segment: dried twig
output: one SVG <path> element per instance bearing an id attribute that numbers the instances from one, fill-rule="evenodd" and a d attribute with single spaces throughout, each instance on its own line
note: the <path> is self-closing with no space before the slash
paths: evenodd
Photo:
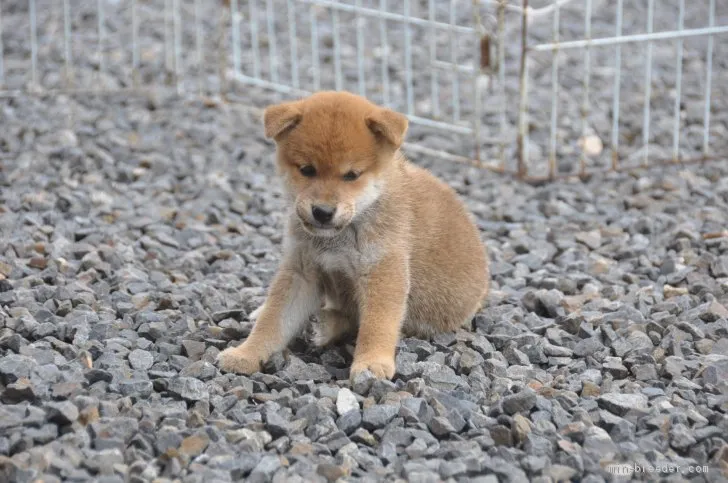
<path id="1" fill-rule="evenodd" d="M 707 240 L 709 239 L 724 238 L 728 238 L 728 230 L 723 230 L 719 232 L 712 232 L 703 234 L 703 238 Z"/>

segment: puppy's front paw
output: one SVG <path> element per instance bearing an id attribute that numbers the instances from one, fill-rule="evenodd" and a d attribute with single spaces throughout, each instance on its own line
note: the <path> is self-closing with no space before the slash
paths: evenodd
<path id="1" fill-rule="evenodd" d="M 259 358 L 246 354 L 246 351 L 240 347 L 233 347 L 225 350 L 218 354 L 216 361 L 218 366 L 222 371 L 248 375 L 255 373 L 260 371 L 261 365 Z"/>
<path id="2" fill-rule="evenodd" d="M 350 369 L 350 379 L 354 379 L 359 374 L 365 371 L 370 371 L 377 379 L 387 379 L 391 380 L 395 373 L 396 368 L 394 359 L 389 359 L 381 358 L 383 359 L 369 360 L 355 360 Z"/>

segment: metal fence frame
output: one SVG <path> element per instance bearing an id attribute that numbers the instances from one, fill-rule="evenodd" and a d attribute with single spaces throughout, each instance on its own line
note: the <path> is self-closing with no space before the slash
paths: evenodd
<path id="1" fill-rule="evenodd" d="M 559 43 L 559 11 L 561 6 L 571 0 L 556 0 L 553 5 L 553 42 L 532 45 L 528 43 L 527 34 L 529 13 L 528 0 L 522 0 L 522 29 L 521 88 L 519 115 L 518 150 L 518 177 L 527 177 L 528 117 L 528 60 L 530 52 L 551 51 L 553 55 L 552 70 L 552 97 L 549 154 L 549 179 L 556 178 L 556 133 L 557 107 L 556 96 L 559 52 L 566 49 L 584 49 L 585 67 L 583 80 L 585 95 L 582 105 L 582 129 L 586 128 L 589 109 L 590 48 L 601 46 L 615 46 L 616 54 L 612 112 L 612 128 L 610 144 L 611 154 L 611 170 L 616 171 L 621 168 L 618 153 L 619 144 L 620 86 L 622 73 L 621 56 L 621 46 L 626 43 L 647 42 L 647 53 L 644 89 L 646 101 L 644 105 L 642 134 L 644 154 L 642 164 L 644 168 L 650 164 L 649 153 L 650 121 L 650 99 L 652 75 L 652 42 L 658 40 L 679 39 L 676 63 L 676 91 L 674 110 L 672 158 L 664 160 L 653 160 L 658 163 L 688 163 L 705 161 L 713 159 L 709 144 L 710 111 L 713 61 L 714 35 L 728 33 L 728 26 L 715 26 L 716 0 L 709 0 L 708 26 L 704 28 L 684 29 L 685 0 L 679 0 L 678 29 L 673 31 L 653 32 L 655 0 L 648 0 L 647 34 L 622 35 L 623 7 L 624 0 L 617 0 L 615 33 L 613 37 L 591 39 L 591 16 L 593 0 L 586 0 L 585 30 L 588 34 L 585 39 Z M 702 156 L 692 159 L 682 159 L 679 154 L 680 142 L 680 109 L 682 85 L 683 55 L 683 39 L 695 36 L 708 36 L 708 45 L 706 55 L 706 78 L 704 98 L 704 111 Z M 585 159 L 587 154 L 582 149 L 579 174 L 583 177 L 587 175 Z"/>
<path id="2" fill-rule="evenodd" d="M 650 102 L 645 102 L 642 121 L 643 167 L 651 163 L 704 161 L 710 159 L 711 83 L 713 67 L 714 35 L 728 33 L 728 25 L 716 25 L 716 0 L 710 0 L 708 25 L 702 28 L 684 29 L 685 0 L 679 0 L 678 30 L 653 32 L 655 0 L 648 0 L 647 33 L 632 35 L 622 35 L 623 0 L 618 0 L 614 36 L 592 39 L 591 32 L 593 0 L 584 0 L 586 11 L 584 20 L 585 38 L 579 40 L 559 41 L 560 10 L 573 0 L 556 0 L 551 5 L 534 9 L 524 0 L 517 5 L 504 0 L 473 0 L 473 16 L 471 25 L 458 25 L 455 20 L 456 0 L 449 0 L 449 22 L 435 19 L 435 0 L 428 0 L 428 18 L 410 15 L 410 0 L 402 0 L 404 14 L 390 12 L 387 0 L 380 0 L 376 8 L 362 6 L 362 0 L 286 0 L 291 77 L 283 79 L 275 67 L 285 57 L 278 52 L 272 0 L 247 0 L 248 10 L 241 9 L 241 0 L 225 0 L 230 9 L 219 21 L 219 76 L 223 98 L 229 81 L 260 87 L 288 95 L 303 95 L 321 88 L 318 37 L 318 22 L 313 7 L 330 10 L 333 33 L 335 89 L 345 89 L 342 73 L 339 14 L 344 12 L 378 20 L 380 43 L 388 43 L 387 22 L 398 22 L 404 26 L 406 114 L 413 124 L 472 137 L 474 146 L 473 157 L 465 157 L 416 145 L 407 145 L 407 149 L 420 151 L 454 161 L 463 161 L 500 172 L 510 172 L 521 179 L 535 181 L 557 178 L 557 143 L 559 56 L 564 50 L 581 49 L 584 56 L 582 115 L 581 124 L 584 137 L 588 126 L 592 48 L 612 45 L 616 52 L 612 108 L 611 151 L 610 171 L 624 168 L 618 155 L 619 142 L 620 84 L 622 76 L 621 47 L 628 43 L 647 43 L 644 94 L 650 100 L 652 73 L 652 42 L 678 38 L 674 113 L 672 159 L 651 161 L 648 150 L 651 124 Z M 702 156 L 683 160 L 680 156 L 680 109 L 682 82 L 683 38 L 708 35 L 704 103 Z M 486 81 L 498 87 L 501 99 L 505 99 L 505 12 L 517 12 L 521 19 L 520 31 L 519 92 L 517 134 L 515 140 L 506 136 L 506 105 L 499 112 L 500 134 L 490 139 L 483 139 L 481 126 L 482 106 L 480 82 Z M 531 55 L 540 52 L 552 52 L 552 97 L 548 151 L 548 176 L 537 179 L 529 173 L 529 69 Z M 430 41 L 428 69 L 449 71 L 453 94 L 451 119 L 440 119 L 437 73 L 432 75 L 430 88 L 434 116 L 419 115 L 415 110 L 412 57 L 412 27 L 449 32 L 451 56 L 447 61 L 437 58 L 433 34 Z M 2 21 L 2 4 L 0 0 L 0 97 L 29 93 L 104 93 L 103 85 L 81 90 L 74 85 L 71 43 L 71 9 L 69 0 L 63 0 L 63 32 L 64 84 L 61 89 L 42 89 L 38 77 L 38 33 L 36 0 L 28 0 L 31 51 L 29 83 L 25 89 L 6 90 Z M 184 94 L 180 65 L 183 48 L 179 0 L 164 0 L 164 62 L 170 86 L 179 94 Z M 302 20 L 296 14 L 306 11 L 298 6 L 309 7 L 308 21 L 312 39 L 310 50 L 313 61 L 313 89 L 302 88 L 298 65 L 299 46 L 296 29 Z M 144 86 L 140 79 L 139 25 L 138 0 L 130 0 L 132 39 L 131 92 L 160 87 Z M 200 8 L 203 0 L 192 0 L 195 32 L 194 49 L 199 71 L 198 94 L 204 93 L 202 69 L 204 59 Z M 250 23 L 253 63 L 252 72 L 244 72 L 241 64 L 240 24 L 246 20 Z M 531 43 L 528 33 L 530 22 L 552 16 L 552 41 L 545 43 Z M 106 40 L 104 0 L 97 0 L 99 72 L 104 72 L 108 67 L 103 48 Z M 365 45 L 363 27 L 357 22 L 356 41 L 358 79 L 356 93 L 367 95 L 362 53 Z M 462 120 L 459 110 L 462 81 L 473 83 L 474 113 L 471 120 Z M 455 52 L 458 34 L 474 38 L 473 66 L 458 63 Z M 262 75 L 259 32 L 263 15 L 265 20 L 271 69 L 268 79 Z M 516 142 L 517 162 L 515 171 L 506 168 L 506 145 Z M 384 101 L 388 99 L 390 85 L 385 48 L 381 74 Z M 482 159 L 480 148 L 486 142 L 499 147 L 497 160 Z M 587 169 L 587 153 L 583 148 L 579 157 L 578 175 L 583 177 L 595 172 Z M 486 30 L 481 16 L 487 11 L 498 20 L 494 29 Z M 232 65 L 232 76 L 226 75 L 229 57 Z"/>

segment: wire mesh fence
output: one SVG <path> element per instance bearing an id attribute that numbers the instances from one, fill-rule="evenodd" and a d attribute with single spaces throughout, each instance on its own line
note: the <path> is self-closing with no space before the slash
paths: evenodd
<path id="1" fill-rule="evenodd" d="M 349 90 L 407 114 L 412 124 L 407 151 L 423 152 L 451 161 L 463 161 L 535 181 L 664 163 L 698 161 L 723 157 L 728 150 L 728 73 L 723 35 L 728 33 L 728 4 L 714 0 L 643 0 L 521 0 L 175 0 L 153 1 L 131 0 L 0 0 L 0 96 L 83 94 L 169 90 L 179 95 L 214 96 L 255 106 L 324 89 Z"/>

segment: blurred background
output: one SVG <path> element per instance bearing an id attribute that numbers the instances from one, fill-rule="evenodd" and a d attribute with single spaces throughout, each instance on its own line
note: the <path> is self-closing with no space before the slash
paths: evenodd
<path id="1" fill-rule="evenodd" d="M 728 7 L 716 0 L 627 2 L 614 0 L 573 0 L 521 2 L 493 0 L 405 1 L 376 0 L 328 1 L 304 0 L 198 1 L 189 0 L 141 1 L 34 1 L 3 1 L 0 84 L 5 96 L 27 91 L 93 93 L 126 91 L 155 92 L 165 90 L 187 98 L 212 97 L 256 107 L 321 89 L 347 89 L 410 115 L 414 125 L 409 140 L 411 145 L 436 151 L 443 157 L 461 161 L 476 160 L 499 171 L 525 170 L 534 178 L 594 172 L 606 169 L 677 161 L 696 161 L 725 150 L 725 42 L 720 41 L 728 26 Z M 527 140 L 519 147 L 519 131 Z"/>

